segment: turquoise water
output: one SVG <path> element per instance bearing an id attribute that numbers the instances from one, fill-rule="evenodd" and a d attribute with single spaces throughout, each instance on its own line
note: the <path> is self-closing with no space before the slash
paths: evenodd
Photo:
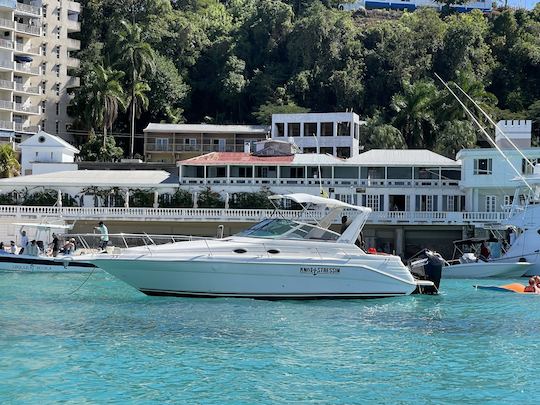
<path id="1" fill-rule="evenodd" d="M 537 390 L 540 319 L 540 297 L 474 290 L 472 284 L 494 282 L 463 280 L 445 281 L 442 296 L 416 296 L 377 300 L 276 302 L 236 299 L 149 298 L 104 273 L 93 275 L 81 289 L 70 295 L 86 278 L 86 274 L 18 274 L 0 273 L 0 397 L 3 403 L 49 403 L 59 401 L 77 403 L 129 402 L 134 403 L 236 403 L 240 404 L 307 403 L 531 403 L 536 402 Z"/>

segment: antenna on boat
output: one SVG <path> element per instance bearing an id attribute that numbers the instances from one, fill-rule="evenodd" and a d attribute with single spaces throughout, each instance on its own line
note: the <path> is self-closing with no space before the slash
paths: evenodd
<path id="1" fill-rule="evenodd" d="M 534 169 L 534 165 L 530 159 L 526 156 L 523 153 L 515 144 L 504 132 L 485 110 L 482 109 L 480 105 L 461 88 L 457 83 L 453 83 L 473 104 L 488 120 L 503 136 L 509 143 L 522 157 L 530 167 Z"/>
<path id="2" fill-rule="evenodd" d="M 458 102 L 481 131 L 490 144 L 496 149 L 510 166 L 516 173 L 520 179 L 524 182 L 531 192 L 535 192 L 531 186 L 520 172 L 510 161 L 504 152 L 500 148 L 487 132 L 485 129 L 474 115 L 461 100 L 442 78 L 435 72 L 435 75 Z"/>
<path id="3" fill-rule="evenodd" d="M 318 177 L 319 183 L 320 192 L 320 196 L 327 198 L 329 197 L 329 195 L 324 189 L 322 184 L 321 169 L 319 157 L 320 154 L 320 150 L 319 141 L 316 135 L 313 135 L 315 139 L 316 144 L 317 156 Z"/>

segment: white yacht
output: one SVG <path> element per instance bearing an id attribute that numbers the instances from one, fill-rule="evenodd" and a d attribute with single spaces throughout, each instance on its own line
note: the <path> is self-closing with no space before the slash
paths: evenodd
<path id="1" fill-rule="evenodd" d="M 207 239 L 123 249 L 113 253 L 74 258 L 71 260 L 84 260 L 97 266 L 147 295 L 162 295 L 198 297 L 235 297 L 273 299 L 358 298 L 388 297 L 411 294 L 419 287 L 434 290 L 432 281 L 417 281 L 398 256 L 368 254 L 355 245 L 371 209 L 348 204 L 340 201 L 306 194 L 270 196 L 272 203 L 283 199 L 301 206 L 298 217 L 311 217 L 317 224 L 311 224 L 292 219 L 281 217 L 276 205 L 275 215 L 234 236 L 218 239 Z M 331 230 L 329 226 L 344 212 L 354 218 L 342 235 Z"/>

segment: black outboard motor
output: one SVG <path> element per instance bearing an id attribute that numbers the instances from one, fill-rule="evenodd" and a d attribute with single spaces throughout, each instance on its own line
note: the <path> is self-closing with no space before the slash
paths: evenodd
<path id="1" fill-rule="evenodd" d="M 438 294 L 439 287 L 442 274 L 442 269 L 445 263 L 444 258 L 436 252 L 431 251 L 427 249 L 423 249 L 408 260 L 408 267 L 415 279 L 419 280 L 417 287 L 413 294 Z M 423 283 L 420 281 L 430 281 L 433 283 Z"/>

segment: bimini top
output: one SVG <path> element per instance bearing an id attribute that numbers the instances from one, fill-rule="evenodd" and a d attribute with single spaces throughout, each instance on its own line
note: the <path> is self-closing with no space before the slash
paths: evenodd
<path id="1" fill-rule="evenodd" d="M 354 210 L 361 211 L 367 213 L 371 212 L 371 209 L 366 207 L 352 205 L 335 199 L 327 198 L 313 195 L 305 193 L 297 193 L 293 194 L 279 195 L 274 195 L 267 197 L 272 200 L 284 199 L 288 199 L 300 204 L 305 204 L 312 203 L 310 204 L 322 205 L 331 208 L 346 208 Z"/>

